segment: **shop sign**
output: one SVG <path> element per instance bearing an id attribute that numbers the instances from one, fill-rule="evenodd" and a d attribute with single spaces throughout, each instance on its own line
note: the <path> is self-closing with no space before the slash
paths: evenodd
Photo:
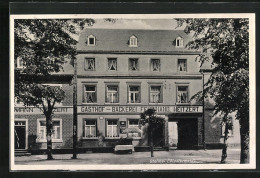
<path id="1" fill-rule="evenodd" d="M 43 114 L 43 108 L 29 107 L 15 107 L 14 110 L 15 114 Z M 58 114 L 72 114 L 73 112 L 72 107 L 57 107 L 55 108 L 54 108 L 53 112 Z"/>
<path id="2" fill-rule="evenodd" d="M 78 113 L 141 113 L 151 108 L 155 109 L 157 112 L 158 113 L 202 113 L 203 109 L 203 107 L 201 106 L 79 106 L 78 109 Z"/>

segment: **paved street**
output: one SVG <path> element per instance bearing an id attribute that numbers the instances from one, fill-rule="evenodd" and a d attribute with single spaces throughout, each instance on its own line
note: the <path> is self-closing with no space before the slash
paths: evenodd
<path id="1" fill-rule="evenodd" d="M 203 164 L 219 164 L 221 157 L 221 148 L 216 150 L 180 150 L 160 151 L 155 151 L 153 159 L 150 156 L 150 152 L 135 152 L 132 154 L 125 154 L 103 153 L 92 153 L 78 154 L 78 159 L 71 159 L 72 154 L 54 154 L 54 160 L 46 160 L 46 155 L 36 155 L 15 157 L 15 164 L 28 165 L 47 165 L 70 164 L 130 164 L 196 164 L 194 163 Z M 239 164 L 240 154 L 240 149 L 229 149 L 228 151 L 227 164 Z"/>

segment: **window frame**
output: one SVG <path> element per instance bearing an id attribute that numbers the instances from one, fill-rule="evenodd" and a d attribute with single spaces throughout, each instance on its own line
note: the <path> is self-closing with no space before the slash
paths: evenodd
<path id="1" fill-rule="evenodd" d="M 163 84 L 162 83 L 158 84 L 152 84 L 154 83 L 150 84 L 149 83 L 148 91 L 149 97 L 148 95 L 149 99 L 149 104 L 162 104 L 163 102 Z M 160 87 L 160 100 L 159 98 L 160 102 L 151 102 L 151 88 L 153 87 Z"/>
<path id="2" fill-rule="evenodd" d="M 82 138 L 85 139 L 96 139 L 97 137 L 97 130 L 98 132 L 97 125 L 98 125 L 97 122 L 97 118 L 84 118 L 83 121 L 83 134 Z M 95 121 L 95 136 L 93 137 L 87 137 L 86 134 L 86 128 L 87 124 L 86 126 L 86 121 Z M 91 126 L 93 126 L 92 124 Z"/>
<path id="3" fill-rule="evenodd" d="M 187 85 L 183 84 L 180 84 L 176 85 L 176 105 L 185 105 L 190 103 L 189 100 L 190 93 L 189 89 L 189 85 L 185 84 Z M 178 90 L 179 92 L 178 88 L 180 87 L 186 87 L 187 89 L 187 102 L 183 103 L 179 103 L 178 100 Z"/>
<path id="4" fill-rule="evenodd" d="M 84 63 L 84 67 L 85 71 L 95 71 L 96 69 L 96 61 L 94 57 L 85 57 Z M 94 63 L 94 67 L 92 70 L 87 68 L 89 67 L 85 65 L 87 65 L 87 60 L 91 60 L 89 59 L 93 59 Z"/>
<path id="5" fill-rule="evenodd" d="M 96 39 L 94 35 L 89 35 L 87 38 L 87 45 L 90 46 L 95 46 L 96 44 Z M 93 40 L 94 44 L 90 44 L 90 38 L 93 38 L 94 42 Z"/>
<path id="6" fill-rule="evenodd" d="M 129 47 L 138 47 L 138 38 L 134 35 L 132 35 L 129 39 Z"/>
<path id="7" fill-rule="evenodd" d="M 176 42 L 175 46 L 178 47 L 183 47 L 184 46 L 183 39 L 183 38 L 179 36 L 175 39 Z M 178 44 L 179 42 L 179 46 Z"/>
<path id="8" fill-rule="evenodd" d="M 98 99 L 97 94 L 97 84 L 95 83 L 84 83 L 83 86 L 82 103 L 83 104 L 96 104 Z M 95 96 L 96 101 L 92 103 L 88 103 L 86 100 L 86 86 L 94 86 L 95 88 L 96 98 Z"/>
<path id="9" fill-rule="evenodd" d="M 129 58 L 128 61 L 128 70 L 131 71 L 139 71 L 139 58 Z M 131 64 L 132 66 L 131 62 L 132 60 L 136 60 L 137 61 L 136 66 L 136 70 L 134 70 L 130 67 L 132 67 Z"/>
<path id="10" fill-rule="evenodd" d="M 105 86 L 106 87 L 105 90 L 105 103 L 108 104 L 119 104 L 120 100 L 120 95 L 119 90 L 120 92 L 119 87 L 119 83 L 106 83 Z M 109 102 L 107 101 L 108 93 L 108 87 L 110 86 L 116 86 L 117 88 L 117 93 L 118 101 L 116 102 Z"/>
<path id="11" fill-rule="evenodd" d="M 44 127 L 42 126 L 40 126 L 40 122 L 42 121 L 46 122 L 46 119 L 40 118 L 41 119 L 37 119 L 37 137 L 36 142 L 39 143 L 43 143 L 47 142 L 46 134 L 47 132 L 46 125 L 45 128 L 44 132 L 45 134 L 45 138 L 41 139 L 40 137 L 39 139 L 40 127 Z M 54 118 L 53 117 L 52 122 L 57 121 L 61 122 L 60 123 L 60 138 L 58 139 L 52 138 L 52 142 L 63 142 L 63 138 L 62 133 L 63 129 L 62 128 L 62 119 L 60 118 Z M 53 134 L 52 135 L 53 137 Z"/>
<path id="12" fill-rule="evenodd" d="M 107 58 L 107 70 L 110 71 L 118 71 L 118 67 L 117 58 L 109 57 L 111 58 Z M 116 69 L 115 70 L 111 70 L 109 67 L 109 60 L 115 60 L 116 62 Z"/>
<path id="13" fill-rule="evenodd" d="M 187 63 L 187 59 L 185 59 L 181 58 L 177 60 L 177 71 L 181 73 L 185 73 L 189 71 L 187 71 L 188 68 Z M 185 69 L 187 70 L 180 71 L 179 67 L 180 61 L 185 61 Z"/>
<path id="14" fill-rule="evenodd" d="M 150 61 L 150 70 L 153 72 L 160 72 L 161 70 L 161 59 L 157 58 L 152 58 Z M 153 66 L 153 61 L 154 61 L 157 60 L 159 61 L 159 70 L 152 70 L 154 69 Z"/>
<path id="15" fill-rule="evenodd" d="M 140 127 L 139 123 L 139 119 L 135 118 L 128 118 L 127 121 L 127 128 L 132 128 L 128 126 L 130 126 L 130 121 L 133 120 L 137 120 L 138 122 L 138 123 L 137 127 L 141 130 L 139 127 Z M 133 137 L 133 139 L 141 139 L 142 135 L 142 132 L 140 132 L 138 137 Z"/>
<path id="16" fill-rule="evenodd" d="M 130 104 L 141 104 L 142 103 L 141 96 L 141 83 L 127 83 L 127 103 Z M 139 97 L 139 102 L 133 102 L 135 103 L 130 102 L 130 95 L 131 97 L 130 92 L 130 87 L 139 87 L 139 95 L 138 99 Z"/>
<path id="17" fill-rule="evenodd" d="M 105 122 L 106 120 L 105 134 L 105 138 L 108 139 L 119 139 L 120 137 L 120 132 L 119 128 L 120 130 L 119 126 L 120 128 L 119 123 L 119 119 L 117 118 L 106 118 Z M 116 130 L 117 134 L 117 137 L 108 137 L 108 121 L 112 121 L 110 120 L 115 121 L 116 121 L 117 125 L 116 124 L 117 128 Z"/>

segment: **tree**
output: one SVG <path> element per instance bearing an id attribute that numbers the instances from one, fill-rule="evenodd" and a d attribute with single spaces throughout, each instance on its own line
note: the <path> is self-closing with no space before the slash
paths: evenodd
<path id="1" fill-rule="evenodd" d="M 214 108 L 215 114 L 220 113 L 223 115 L 223 122 L 225 123 L 227 130 L 231 128 L 228 123 L 228 115 L 235 112 L 240 124 L 241 150 L 240 163 L 249 163 L 249 19 L 245 18 L 235 19 L 215 19 L 211 18 L 207 19 L 176 19 L 178 23 L 178 26 L 186 25 L 185 32 L 188 33 L 193 34 L 193 40 L 186 45 L 187 48 L 192 49 L 201 50 L 201 53 L 197 59 L 202 65 L 207 61 L 208 63 L 211 55 L 212 61 L 212 72 L 208 81 L 204 85 L 204 91 L 196 94 L 193 98 L 201 101 L 205 98 L 209 97 L 213 99 L 215 103 Z"/>
<path id="2" fill-rule="evenodd" d="M 150 139 L 150 143 L 151 157 L 154 157 L 153 150 L 154 145 L 153 142 L 153 133 L 156 128 L 159 128 L 163 126 L 164 124 L 164 119 L 156 115 L 156 110 L 154 109 L 149 109 L 140 114 L 140 124 L 143 126 L 148 126 L 148 134 Z"/>
<path id="3" fill-rule="evenodd" d="M 60 88 L 39 83 L 39 78 L 44 79 L 49 78 L 54 73 L 61 71 L 63 65 L 66 61 L 65 59 L 70 60 L 72 65 L 76 57 L 76 46 L 77 42 L 73 37 L 73 35 L 77 35 L 79 31 L 78 29 L 83 29 L 85 25 L 91 25 L 96 22 L 92 19 L 16 19 L 14 25 L 15 55 L 15 59 L 18 59 L 23 62 L 23 69 L 15 69 L 15 96 L 18 102 L 23 102 L 25 106 L 34 106 L 43 108 L 43 112 L 46 118 L 46 128 L 47 132 L 46 136 L 47 140 L 47 159 L 53 159 L 52 152 L 52 139 L 53 127 L 52 122 L 53 110 L 55 106 L 55 103 L 61 102 L 65 96 L 64 91 Z"/>

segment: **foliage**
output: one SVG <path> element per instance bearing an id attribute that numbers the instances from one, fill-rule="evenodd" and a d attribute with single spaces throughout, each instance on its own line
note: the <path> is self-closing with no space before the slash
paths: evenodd
<path id="1" fill-rule="evenodd" d="M 189 42 L 186 47 L 193 49 L 197 49 L 202 51 L 197 59 L 202 65 L 210 60 L 209 54 L 211 55 L 213 68 L 210 78 L 205 84 L 204 97 L 210 97 L 214 99 L 216 112 L 231 113 L 238 110 L 238 119 L 240 115 L 239 110 L 248 113 L 248 107 L 246 107 L 249 97 L 248 98 L 249 90 L 249 77 L 248 73 L 249 63 L 249 31 L 248 19 L 177 19 L 178 24 L 181 25 L 186 24 L 185 33 L 193 33 L 193 41 Z M 203 99 L 202 92 L 195 96 L 201 100 Z"/>
<path id="2" fill-rule="evenodd" d="M 226 18 L 224 19 L 204 18 L 202 19 L 176 19 L 179 26 L 186 25 L 185 32 L 188 33 L 193 34 L 193 40 L 186 45 L 187 48 L 201 50 L 201 53 L 197 59 L 202 65 L 208 62 L 212 59 L 212 71 L 209 80 L 204 85 L 205 87 L 203 92 L 200 92 L 191 98 L 201 101 L 205 98 L 209 97 L 213 99 L 215 103 L 214 110 L 215 108 L 215 114 L 220 113 L 226 118 L 229 113 L 237 112 L 236 117 L 240 122 L 241 130 L 240 128 L 242 153 L 244 148 L 246 149 L 249 142 L 249 126 L 248 128 L 249 120 L 249 19 L 245 18 L 235 18 L 231 19 Z M 241 158 L 241 163 L 245 162 Z M 241 157 L 247 157 L 247 154 Z M 242 146 L 243 143 L 246 146 Z"/>
<path id="3" fill-rule="evenodd" d="M 147 125 L 151 128 L 153 129 L 154 128 L 161 128 L 160 124 L 161 125 L 164 124 L 164 120 L 163 118 L 156 115 L 156 110 L 154 109 L 149 109 L 147 110 L 142 113 L 141 112 L 140 119 L 140 124 L 144 126 Z"/>
<path id="4" fill-rule="evenodd" d="M 151 157 L 154 157 L 153 152 L 154 143 L 153 142 L 154 140 L 153 136 L 153 132 L 155 132 L 157 128 L 158 129 L 162 128 L 162 125 L 163 127 L 165 121 L 164 118 L 160 117 L 156 115 L 156 110 L 152 108 L 153 109 L 148 109 L 142 113 L 141 112 L 140 119 L 139 123 L 144 126 L 148 126 L 148 131 L 150 143 L 151 153 Z"/>
<path id="5" fill-rule="evenodd" d="M 62 70 L 63 65 L 68 59 L 72 63 L 76 58 L 76 46 L 77 42 L 72 35 L 77 35 L 78 31 L 84 28 L 85 25 L 92 25 L 95 21 L 91 19 L 78 19 L 74 20 L 70 19 L 16 19 L 14 23 L 15 56 L 15 59 L 21 60 L 24 68 L 15 70 L 15 96 L 18 102 L 23 102 L 25 106 L 34 106 L 43 108 L 43 112 L 46 118 L 46 124 L 47 152 L 48 156 L 47 159 L 52 159 L 52 141 L 51 136 L 53 132 L 52 120 L 53 110 L 56 102 L 60 102 L 64 99 L 65 94 L 62 88 L 53 86 L 40 84 L 38 80 L 34 80 L 30 79 L 30 76 L 36 76 L 47 77 Z"/>

